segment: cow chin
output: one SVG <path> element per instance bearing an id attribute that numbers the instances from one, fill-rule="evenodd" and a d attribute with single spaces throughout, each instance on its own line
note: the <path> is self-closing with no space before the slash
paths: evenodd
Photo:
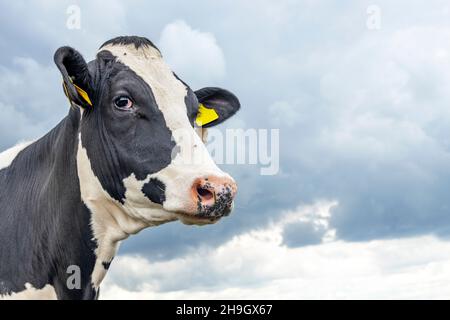
<path id="1" fill-rule="evenodd" d="M 179 221 L 186 225 L 196 225 L 200 226 L 204 225 L 213 224 L 217 222 L 222 218 L 221 216 L 215 217 L 204 217 L 195 215 L 191 215 L 182 213 L 177 214 Z"/>

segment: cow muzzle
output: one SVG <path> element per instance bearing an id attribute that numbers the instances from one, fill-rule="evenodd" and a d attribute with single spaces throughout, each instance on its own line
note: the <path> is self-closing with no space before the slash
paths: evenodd
<path id="1" fill-rule="evenodd" d="M 199 218 L 204 218 L 214 220 L 229 215 L 233 207 L 233 203 L 237 190 L 237 185 L 231 178 L 227 177 L 206 176 L 208 177 L 199 178 L 195 180 L 191 188 L 191 194 L 192 200 L 196 205 L 197 210 L 195 216 Z"/>

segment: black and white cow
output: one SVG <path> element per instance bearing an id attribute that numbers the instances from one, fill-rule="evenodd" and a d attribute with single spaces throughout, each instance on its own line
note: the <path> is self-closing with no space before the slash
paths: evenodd
<path id="1" fill-rule="evenodd" d="M 65 92 L 72 104 L 69 113 L 58 125 L 42 138 L 32 143 L 19 145 L 0 154 L 0 296 L 6 298 L 97 299 L 100 285 L 115 254 L 120 241 L 145 228 L 176 220 L 189 224 L 211 224 L 230 213 L 236 191 L 235 181 L 215 165 L 208 153 L 195 124 L 200 108 L 214 115 L 202 123 L 205 128 L 222 122 L 237 112 L 240 106 L 238 99 L 226 90 L 212 87 L 194 91 L 175 75 L 163 61 L 161 53 L 149 40 L 139 37 L 118 37 L 103 44 L 93 61 L 86 63 L 80 53 L 70 47 L 61 47 L 55 53 L 54 60 L 62 74 Z M 81 288 L 68 288 L 67 283 L 71 266 L 78 266 L 81 274 Z"/>

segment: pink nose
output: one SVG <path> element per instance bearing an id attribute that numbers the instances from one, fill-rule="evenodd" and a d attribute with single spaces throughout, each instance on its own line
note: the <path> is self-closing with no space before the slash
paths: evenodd
<path id="1" fill-rule="evenodd" d="M 218 216 L 222 216 L 230 213 L 235 195 L 237 191 L 237 185 L 232 179 L 228 178 L 212 176 L 209 176 L 204 178 L 200 178 L 195 181 L 192 187 L 192 194 L 194 202 L 197 202 L 198 215 Z"/>

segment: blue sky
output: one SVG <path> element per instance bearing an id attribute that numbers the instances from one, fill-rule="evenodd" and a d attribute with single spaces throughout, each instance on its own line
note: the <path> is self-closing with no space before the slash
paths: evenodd
<path id="1" fill-rule="evenodd" d="M 157 44 L 173 70 L 195 89 L 207 86 L 221 86 L 234 92 L 241 99 L 242 111 L 221 128 L 247 128 L 280 129 L 280 172 L 273 176 L 261 176 L 256 165 L 223 165 L 239 183 L 239 194 L 233 215 L 215 225 L 200 228 L 174 223 L 146 230 L 124 242 L 106 283 L 106 297 L 160 298 L 175 297 L 339 297 L 448 297 L 449 287 L 443 284 L 450 276 L 444 268 L 449 263 L 443 255 L 450 246 L 447 242 L 450 231 L 450 149 L 450 5 L 445 1 L 346 1 L 193 1 L 185 2 L 163 1 L 75 1 L 24 1 L 0 2 L 0 149 L 6 149 L 19 141 L 38 137 L 50 129 L 68 112 L 68 104 L 61 90 L 60 76 L 52 60 L 54 51 L 61 45 L 71 45 L 91 61 L 102 42 L 119 35 L 139 35 L 147 37 Z M 67 29 L 69 5 L 78 5 L 81 15 L 81 29 Z M 379 29 L 372 29 L 367 26 L 370 5 L 380 10 Z M 200 266 L 209 272 L 208 276 L 195 270 Z M 251 273 L 256 265 L 263 270 Z M 404 285 L 411 289 L 398 290 Z"/>

